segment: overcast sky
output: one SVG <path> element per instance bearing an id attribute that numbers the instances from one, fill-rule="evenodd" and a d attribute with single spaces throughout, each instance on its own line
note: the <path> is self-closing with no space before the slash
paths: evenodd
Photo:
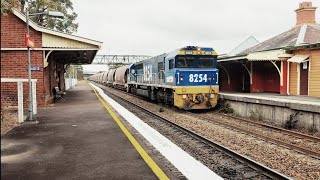
<path id="1" fill-rule="evenodd" d="M 79 15 L 76 20 L 79 24 L 78 32 L 75 34 L 103 42 L 103 46 L 97 54 L 140 55 L 148 55 L 155 56 L 188 45 L 192 45 L 213 47 L 219 54 L 228 53 L 247 37 L 252 35 L 260 42 L 295 27 L 296 15 L 294 11 L 302 0 L 202 0 L 97 0 L 78 0 L 74 2 L 74 11 Z M 85 66 L 85 71 L 106 69 L 106 66 Z M 311 0 L 313 6 L 320 7 L 320 1 L 320 0 Z M 317 24 L 320 23 L 320 8 L 316 11 Z"/>

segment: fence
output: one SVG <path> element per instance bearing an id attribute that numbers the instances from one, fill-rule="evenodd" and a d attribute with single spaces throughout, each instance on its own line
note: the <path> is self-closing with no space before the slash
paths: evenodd
<path id="1" fill-rule="evenodd" d="M 17 88 L 18 92 L 17 97 L 18 95 L 18 122 L 20 123 L 24 122 L 24 116 L 23 99 L 23 84 L 24 82 L 28 82 L 28 79 L 24 79 L 6 78 L 1 78 L 1 83 L 7 82 L 6 83 L 10 82 L 11 83 L 17 83 Z M 37 79 L 31 79 L 32 85 L 32 98 L 33 110 L 33 114 L 37 114 L 37 108 L 36 91 L 36 85 Z"/>
<path id="2" fill-rule="evenodd" d="M 65 78 L 65 86 L 66 90 L 70 89 L 77 84 L 77 79 L 75 78 Z"/>

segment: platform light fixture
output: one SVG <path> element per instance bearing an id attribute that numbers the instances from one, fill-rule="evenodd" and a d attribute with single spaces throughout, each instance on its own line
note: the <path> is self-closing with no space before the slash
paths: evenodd
<path id="1" fill-rule="evenodd" d="M 29 113 L 29 117 L 28 119 L 29 121 L 33 121 L 34 120 L 33 115 L 33 107 L 32 98 L 33 100 L 32 93 L 31 73 L 31 69 L 30 46 L 31 43 L 34 47 L 34 42 L 30 39 L 29 30 L 29 17 L 41 15 L 45 15 L 58 18 L 64 18 L 64 14 L 62 12 L 54 11 L 47 11 L 36 13 L 29 14 L 29 7 L 27 7 L 26 10 L 26 25 L 27 27 L 26 42 L 28 53 L 28 85 L 29 89 L 28 93 L 29 101 L 29 105 L 28 109 Z M 28 5 L 28 2 L 27 3 Z"/>

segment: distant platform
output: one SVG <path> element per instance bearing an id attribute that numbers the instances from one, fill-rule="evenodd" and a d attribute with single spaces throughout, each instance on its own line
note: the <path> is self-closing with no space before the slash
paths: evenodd
<path id="1" fill-rule="evenodd" d="M 271 105 L 275 106 L 286 107 L 295 110 L 305 111 L 312 112 L 320 113 L 320 97 L 302 96 L 291 96 L 281 95 L 274 93 L 249 93 L 229 92 L 221 92 L 219 93 L 220 99 L 221 99 L 237 101 L 244 102 L 259 104 Z"/>

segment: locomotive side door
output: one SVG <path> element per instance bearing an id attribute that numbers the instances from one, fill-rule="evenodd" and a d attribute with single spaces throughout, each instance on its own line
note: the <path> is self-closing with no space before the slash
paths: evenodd
<path id="1" fill-rule="evenodd" d="M 148 62 L 145 62 L 143 65 L 143 81 L 146 83 L 152 83 L 152 71 L 151 73 L 152 69 L 152 64 Z"/>
<path id="2" fill-rule="evenodd" d="M 173 85 L 175 81 L 175 75 L 174 62 L 174 58 L 170 58 L 172 59 L 165 59 L 165 79 L 164 81 L 166 85 Z"/>

